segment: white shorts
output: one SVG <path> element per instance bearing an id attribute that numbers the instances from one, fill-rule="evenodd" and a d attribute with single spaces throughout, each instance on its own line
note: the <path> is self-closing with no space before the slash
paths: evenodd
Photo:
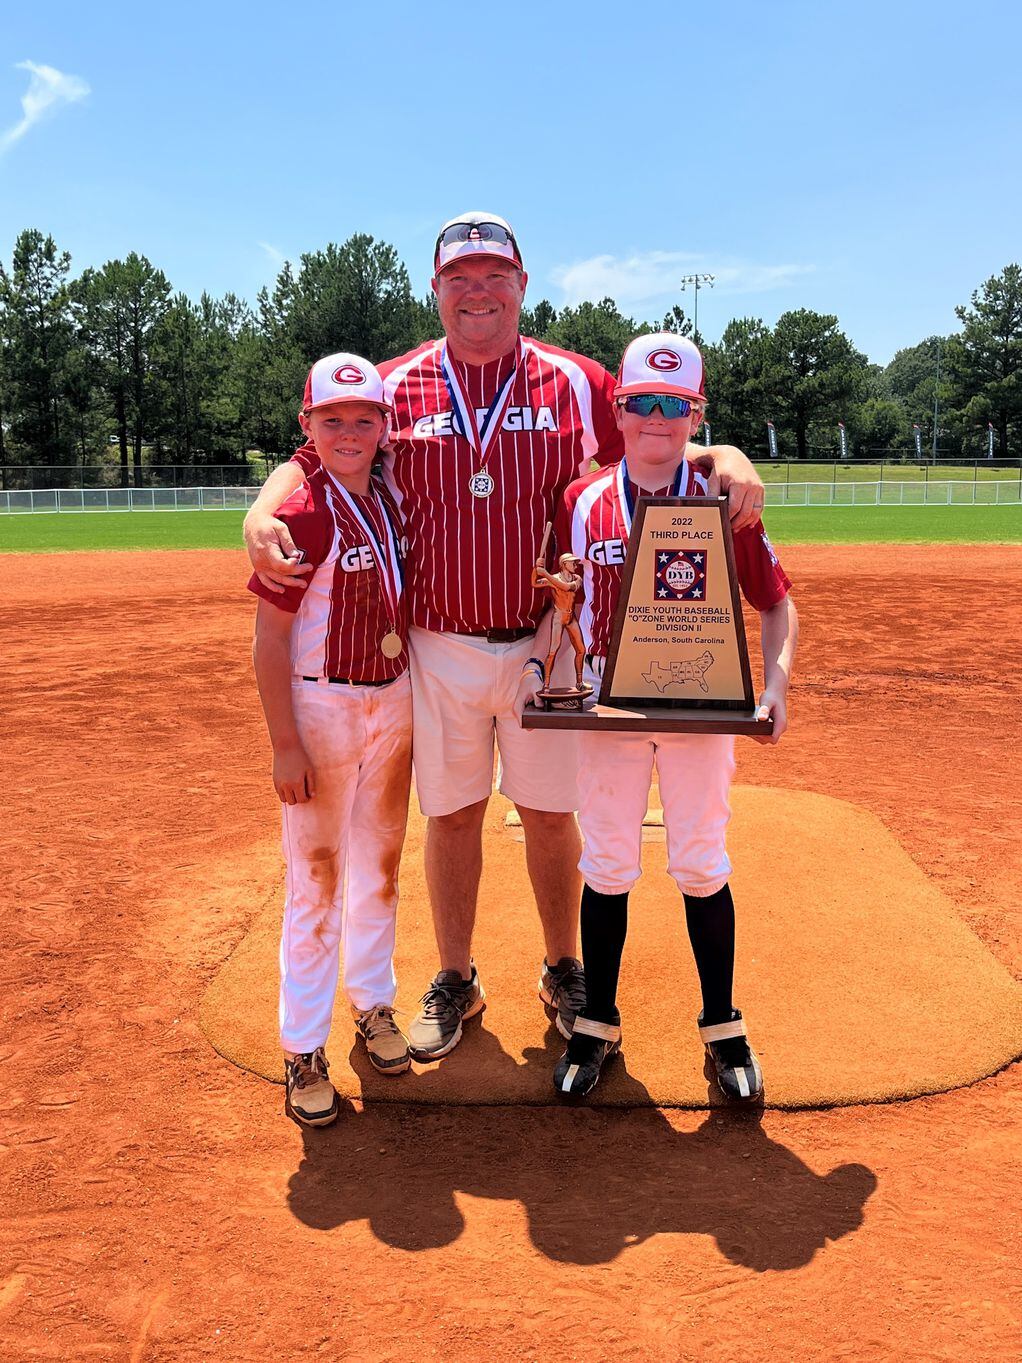
<path id="1" fill-rule="evenodd" d="M 315 772 L 316 794 L 306 803 L 282 806 L 282 842 L 287 867 L 284 917 L 280 949 L 279 1023 L 283 1049 L 295 1053 L 311 1052 L 327 1040 L 339 973 L 339 954 L 343 955 L 345 992 L 352 1005 L 362 1011 L 376 1004 L 393 1004 L 396 987 L 393 964 L 398 888 L 398 868 L 406 826 L 410 777 L 411 717 L 410 685 L 407 674 L 385 687 L 354 687 L 292 680 L 292 699 L 296 725 Z"/>
<path id="2" fill-rule="evenodd" d="M 628 892 L 641 875 L 642 828 L 655 763 L 664 813 L 669 872 L 683 893 L 703 897 L 716 893 L 727 881 L 732 868 L 725 847 L 725 834 L 730 815 L 728 796 L 734 769 L 734 739 L 733 735 L 604 733 L 582 732 L 580 736 L 579 794 L 579 821 L 584 843 L 579 869 L 586 883 L 599 893 L 612 894 Z"/>
<path id="3" fill-rule="evenodd" d="M 411 628 L 410 645 L 414 723 L 413 754 L 416 790 L 423 815 L 434 817 L 446 815 L 488 798 L 493 788 L 494 741 L 499 752 L 498 786 L 501 793 L 518 805 L 546 812 L 573 812 L 577 807 L 577 736 L 571 732 L 530 731 L 522 729 L 512 707 L 525 660 L 538 654 L 533 636 L 514 643 L 491 643 L 483 638 Z M 572 650 L 563 650 L 553 672 L 558 685 L 574 680 Z"/>

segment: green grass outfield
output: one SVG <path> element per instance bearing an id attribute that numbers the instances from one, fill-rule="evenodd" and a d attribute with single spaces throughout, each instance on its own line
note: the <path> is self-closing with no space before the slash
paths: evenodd
<path id="1" fill-rule="evenodd" d="M 984 506 L 832 507 L 767 507 L 767 526 L 777 544 L 890 542 L 911 543 L 954 542 L 1022 543 L 1022 505 Z M 242 516 L 240 511 L 45 513 L 0 515 L 0 553 L 118 550 L 240 548 Z"/>

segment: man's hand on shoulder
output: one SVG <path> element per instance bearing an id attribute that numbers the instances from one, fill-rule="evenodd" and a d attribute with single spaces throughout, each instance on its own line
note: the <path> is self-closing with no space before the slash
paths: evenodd
<path id="1" fill-rule="evenodd" d="M 718 496 L 725 492 L 728 497 L 728 510 L 732 528 L 735 532 L 749 528 L 761 517 L 765 498 L 764 485 L 752 463 L 736 446 L 718 445 L 701 448 L 689 445 L 689 456 L 708 477 L 708 495 Z"/>
<path id="2" fill-rule="evenodd" d="M 282 594 L 286 587 L 295 586 L 295 579 L 313 572 L 313 565 L 302 562 L 303 555 L 296 546 L 286 524 L 272 515 L 260 512 L 253 508 L 246 517 L 243 528 L 245 543 L 253 568 L 260 582 L 273 593 Z"/>

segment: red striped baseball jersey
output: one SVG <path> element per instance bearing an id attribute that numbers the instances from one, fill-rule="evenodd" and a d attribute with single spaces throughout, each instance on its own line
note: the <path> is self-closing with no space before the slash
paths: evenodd
<path id="1" fill-rule="evenodd" d="M 299 676 L 343 677 L 357 682 L 386 681 L 402 675 L 408 668 L 406 594 L 399 593 L 395 620 L 383 577 L 389 566 L 379 563 L 381 546 L 389 564 L 401 552 L 402 528 L 395 502 L 380 480 L 372 479 L 369 496 L 348 494 L 372 533 L 367 535 L 339 486 L 318 461 L 305 482 L 275 513 L 287 525 L 295 543 L 316 570 L 302 579 L 309 585 L 289 587 L 280 595 L 269 590 L 254 574 L 247 585 L 252 592 L 296 617 L 291 634 L 292 672 Z M 396 658 L 387 658 L 380 649 L 384 635 L 396 631 L 404 646 Z M 381 509 L 380 500 L 386 505 L 386 517 Z"/>
<path id="2" fill-rule="evenodd" d="M 460 429 L 443 371 L 444 341 L 432 341 L 379 368 L 394 409 L 389 444 L 384 456 L 384 476 L 401 512 L 409 542 L 408 592 L 411 623 L 430 630 L 463 632 L 535 627 L 546 606 L 545 595 L 531 587 L 531 573 L 547 521 L 553 519 L 563 489 L 594 460 L 603 465 L 621 457 L 622 450 L 612 408 L 615 379 L 597 363 L 525 337 L 519 350 L 481 367 L 448 360 L 479 428 L 506 381 L 514 374 L 501 421 L 482 458 Z M 489 496 L 474 496 L 469 485 L 483 471 L 493 483 Z M 313 448 L 306 446 L 295 456 L 306 471 L 318 463 Z"/>
<path id="3" fill-rule="evenodd" d="M 583 586 L 578 620 L 589 653 L 606 657 L 623 578 L 630 518 L 621 503 L 623 490 L 620 463 L 596 470 L 572 482 L 564 492 L 554 526 L 558 553 L 571 552 L 583 561 Z M 733 536 L 736 569 L 742 593 L 754 608 L 763 612 L 782 600 L 792 586 L 779 562 L 760 520 Z M 672 484 L 652 493 L 630 482 L 633 507 L 640 496 L 704 496 L 707 489 L 705 477 L 693 466 L 686 463 L 686 485 L 677 494 Z"/>

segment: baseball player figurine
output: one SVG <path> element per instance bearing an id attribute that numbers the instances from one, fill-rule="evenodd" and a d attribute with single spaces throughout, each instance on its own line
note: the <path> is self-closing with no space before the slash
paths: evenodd
<path id="1" fill-rule="evenodd" d="M 549 649 L 543 664 L 543 686 L 538 695 L 548 710 L 556 704 L 565 709 L 565 703 L 576 702 L 579 706 L 593 693 L 593 686 L 583 681 L 586 649 L 576 614 L 576 597 L 582 585 L 582 562 L 571 553 L 563 553 L 559 559 L 560 572 L 552 573 L 546 570 L 542 553 L 535 565 L 532 576 L 533 588 L 549 588 L 552 599 L 551 635 Z M 575 650 L 575 687 L 552 687 L 551 681 L 554 664 L 565 633 Z"/>
<path id="2" fill-rule="evenodd" d="M 589 1094 L 599 1080 L 602 1066 L 621 1046 L 621 1018 L 617 1002 L 618 980 L 627 929 L 628 895 L 641 873 L 642 823 L 655 767 L 664 811 L 669 873 L 680 890 L 702 996 L 698 1032 L 724 1097 L 747 1102 L 760 1098 L 764 1080 L 741 1011 L 733 1005 L 735 918 L 725 840 L 735 743 L 732 735 L 647 732 L 581 733 L 580 737 L 579 821 L 584 843 L 582 858 L 581 938 L 588 997 L 552 1077 L 558 1094 L 576 1098 Z M 587 474 L 567 487 L 554 523 L 557 544 L 574 546 L 585 557 L 583 622 L 590 635 L 586 673 L 597 685 L 602 679 L 623 579 L 634 508 L 642 496 L 706 496 L 706 481 L 684 454 L 701 421 L 705 399 L 702 357 L 691 340 L 667 333 L 640 336 L 626 348 L 616 390 L 616 415 L 626 454 L 617 465 Z M 764 681 L 756 717 L 774 720 L 771 742 L 777 742 L 787 725 L 786 695 L 797 639 L 797 615 L 789 594 L 790 584 L 759 521 L 733 535 L 738 581 L 748 602 L 761 613 Z M 659 981 L 646 995 L 671 1012 L 669 981 Z M 663 1026 L 653 1014 L 649 1026 Z"/>

